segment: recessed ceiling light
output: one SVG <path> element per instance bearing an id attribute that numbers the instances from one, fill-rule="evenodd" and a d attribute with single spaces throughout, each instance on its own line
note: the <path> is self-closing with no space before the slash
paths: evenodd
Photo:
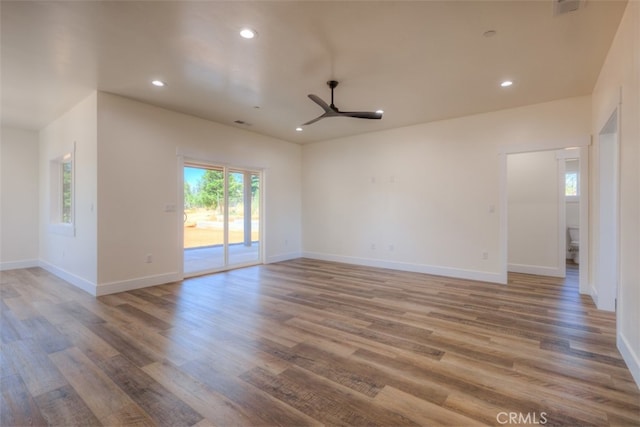
<path id="1" fill-rule="evenodd" d="M 377 112 L 375 113 L 382 114 L 384 113 L 384 110 L 380 109 L 375 111 Z"/>
<path id="2" fill-rule="evenodd" d="M 488 38 L 496 35 L 496 31 L 494 30 L 488 30 L 483 33 L 483 36 Z"/>
<path id="3" fill-rule="evenodd" d="M 504 81 L 500 84 L 502 88 L 503 87 L 508 87 L 514 84 L 513 83 L 513 82 L 509 80 L 505 80 L 507 81 Z"/>
<path id="4" fill-rule="evenodd" d="M 249 28 L 245 28 L 240 31 L 241 38 L 242 37 L 246 39 L 252 39 L 256 37 L 257 33 L 253 30 Z"/>
<path id="5" fill-rule="evenodd" d="M 297 127 L 295 130 L 298 132 L 302 132 L 303 130 L 303 128 L 301 127 Z"/>
<path id="6" fill-rule="evenodd" d="M 160 80 L 153 80 L 151 83 L 155 86 L 159 87 L 163 87 L 166 86 L 166 83 Z"/>

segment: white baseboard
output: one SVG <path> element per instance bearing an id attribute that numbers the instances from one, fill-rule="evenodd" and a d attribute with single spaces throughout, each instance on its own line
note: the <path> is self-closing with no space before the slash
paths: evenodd
<path id="1" fill-rule="evenodd" d="M 0 271 L 28 268 L 37 267 L 40 265 L 38 259 L 31 259 L 27 260 L 14 261 L 4 262 L 0 262 Z"/>
<path id="2" fill-rule="evenodd" d="M 640 357 L 634 350 L 631 346 L 626 338 L 622 333 L 617 333 L 617 347 L 621 354 L 627 366 L 639 389 L 640 389 Z"/>
<path id="3" fill-rule="evenodd" d="M 534 265 L 512 264 L 508 264 L 508 271 L 510 272 L 536 275 L 556 277 L 564 277 L 562 271 L 558 268 L 539 266 Z"/>
<path id="4" fill-rule="evenodd" d="M 312 252 L 303 252 L 302 256 L 313 259 L 374 267 L 421 273 L 440 276 L 465 279 L 502 284 L 506 284 L 505 276 L 498 273 L 461 269 L 448 267 L 430 266 L 432 265 L 410 263 L 377 259 L 371 259 Z"/>
<path id="5" fill-rule="evenodd" d="M 120 281 L 97 285 L 91 282 L 44 261 L 39 261 L 38 265 L 49 272 L 62 279 L 94 296 L 99 296 L 141 288 L 169 283 L 182 280 L 178 273 L 171 273 L 144 277 Z"/>
<path id="6" fill-rule="evenodd" d="M 594 284 L 592 284 L 590 288 L 591 290 L 590 295 L 597 308 L 598 305 L 598 295 L 597 290 Z"/>
<path id="7" fill-rule="evenodd" d="M 64 280 L 73 285 L 94 296 L 96 296 L 96 284 L 51 264 L 45 261 L 40 260 L 38 265 L 52 274 Z"/>
<path id="8" fill-rule="evenodd" d="M 96 296 L 100 296 L 137 289 L 165 284 L 180 281 L 183 279 L 178 272 L 174 272 L 158 275 L 148 276 L 120 281 L 116 281 L 98 285 L 96 288 Z"/>
<path id="9" fill-rule="evenodd" d="M 291 253 L 287 253 L 270 256 L 265 258 L 265 264 L 268 264 L 272 263 L 285 261 L 293 259 L 300 258 L 301 256 L 300 252 L 289 252 Z"/>

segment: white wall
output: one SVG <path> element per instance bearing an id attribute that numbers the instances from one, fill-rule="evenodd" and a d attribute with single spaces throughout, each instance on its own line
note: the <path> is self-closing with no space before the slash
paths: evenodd
<path id="1" fill-rule="evenodd" d="M 499 282 L 503 280 L 500 247 L 500 153 L 504 146 L 518 146 L 537 141 L 564 141 L 588 135 L 590 131 L 590 97 L 579 97 L 542 104 L 321 142 L 303 146 L 303 249 L 306 256 L 311 257 Z M 485 251 L 488 259 L 482 259 Z"/>
<path id="2" fill-rule="evenodd" d="M 617 318 L 618 346 L 637 383 L 640 384 L 640 312 L 640 231 L 640 119 L 640 35 L 640 2 L 632 1 L 627 4 L 624 15 L 593 92 L 592 133 L 597 136 L 592 149 L 592 188 L 597 189 L 599 144 L 597 137 L 619 102 L 621 102 L 621 112 L 619 132 L 620 148 L 619 162 L 620 166 L 619 208 L 620 212 L 619 247 L 619 273 Z M 598 207 L 599 196 L 596 189 L 594 203 L 591 206 L 591 224 L 599 224 Z M 592 254 L 597 254 L 597 241 L 592 241 Z M 590 273 L 590 281 L 595 280 L 594 269 Z"/>
<path id="3" fill-rule="evenodd" d="M 38 266 L 38 207 L 39 203 L 38 188 L 39 171 L 38 142 L 38 132 L 16 129 L 2 128 L 0 138 L 0 270 Z"/>
<path id="4" fill-rule="evenodd" d="M 97 94 L 95 92 L 62 116 L 42 129 L 39 134 L 39 147 L 40 234 L 39 259 L 42 266 L 79 287 L 93 294 L 97 280 L 97 218 L 96 214 L 97 166 L 97 135 L 96 131 L 97 121 Z M 50 226 L 51 211 L 50 194 L 50 162 L 72 150 L 75 142 L 75 161 L 75 236 L 62 235 L 51 231 Z"/>
<path id="5" fill-rule="evenodd" d="M 555 151 L 542 151 L 529 153 L 509 154 L 507 161 L 508 211 L 508 271 L 562 277 L 564 273 L 563 265 L 559 265 L 560 256 L 559 252 L 560 227 L 559 214 L 560 210 L 558 164 Z"/>
<path id="6" fill-rule="evenodd" d="M 228 165 L 264 169 L 264 205 L 265 227 L 263 238 L 265 242 L 266 262 L 298 257 L 300 253 L 301 231 L 301 146 L 141 103 L 106 93 L 98 93 L 99 164 L 98 173 L 99 219 L 98 224 L 98 294 L 166 282 L 180 278 L 180 264 L 182 215 L 180 211 L 182 203 L 179 199 L 179 180 L 182 174 L 178 156 Z M 165 205 L 175 205 L 178 212 L 165 212 Z M 153 254 L 153 263 L 146 263 L 146 254 Z"/>

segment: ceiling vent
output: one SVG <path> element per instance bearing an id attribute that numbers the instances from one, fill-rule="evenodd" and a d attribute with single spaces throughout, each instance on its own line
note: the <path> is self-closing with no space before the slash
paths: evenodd
<path id="1" fill-rule="evenodd" d="M 573 12 L 585 7 L 586 0 L 553 0 L 553 12 L 554 16 L 562 15 L 571 12 Z"/>

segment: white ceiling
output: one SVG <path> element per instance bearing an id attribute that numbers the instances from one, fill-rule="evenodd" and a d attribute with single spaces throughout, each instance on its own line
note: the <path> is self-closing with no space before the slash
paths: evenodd
<path id="1" fill-rule="evenodd" d="M 627 2 L 589 0 L 581 10 L 554 17 L 552 1 L 144 1 L 109 2 L 105 1 L 2 1 L 0 5 L 1 23 L 1 112 L 3 125 L 38 130 L 67 110 L 95 89 L 108 92 L 294 142 L 303 143 L 590 94 Z M 325 81 L 339 79 L 334 102 L 342 110 L 386 110 L 381 121 L 344 118 L 327 118 L 296 132 L 295 127 L 323 113 L 306 95 L 313 92 L 328 102 L 331 96 Z M 253 41 L 239 38 L 239 29 L 248 26 L 259 32 Z M 149 84 L 156 77 L 168 83 L 160 89 Z M 505 78 L 515 81 L 507 90 L 498 85 Z M 493 37 L 482 36 L 487 29 L 497 31 Z M 250 125 L 236 125 L 234 120 L 243 120 Z"/>

